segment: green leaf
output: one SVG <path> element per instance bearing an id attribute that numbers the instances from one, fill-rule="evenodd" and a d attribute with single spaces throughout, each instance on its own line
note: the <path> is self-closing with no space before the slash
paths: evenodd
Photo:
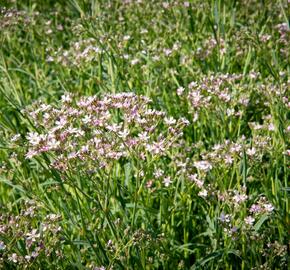
<path id="1" fill-rule="evenodd" d="M 131 163 L 129 162 L 124 165 L 125 175 L 125 186 L 129 186 L 130 185 L 131 175 L 132 175 L 131 172 L 132 171 L 131 167 Z"/>
<path id="2" fill-rule="evenodd" d="M 212 260 L 217 259 L 215 258 L 221 257 L 224 253 L 224 249 L 220 250 L 213 252 L 206 256 L 201 260 L 200 260 L 196 263 L 190 268 L 192 270 L 197 269 L 202 266 L 203 266 Z"/>
<path id="3" fill-rule="evenodd" d="M 266 214 L 262 215 L 260 219 L 258 221 L 254 226 L 254 228 L 257 232 L 258 231 L 265 221 L 269 218 L 268 215 L 269 214 Z"/>
<path id="4" fill-rule="evenodd" d="M 27 192 L 21 187 L 23 186 L 13 184 L 12 182 L 6 179 L 2 179 L 4 178 L 0 179 L 0 182 L 6 184 L 10 186 L 14 189 L 20 192 L 25 193 Z"/>

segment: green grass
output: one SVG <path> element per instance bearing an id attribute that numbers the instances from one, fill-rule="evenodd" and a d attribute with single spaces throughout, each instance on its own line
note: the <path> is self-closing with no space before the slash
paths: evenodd
<path id="1" fill-rule="evenodd" d="M 65 1 L 17 0 L 0 2 L 0 268 L 6 269 L 287 269 L 289 262 L 289 134 L 290 130 L 289 107 L 289 1 L 228 1 L 224 0 L 160 1 L 129 1 L 75 0 Z"/>

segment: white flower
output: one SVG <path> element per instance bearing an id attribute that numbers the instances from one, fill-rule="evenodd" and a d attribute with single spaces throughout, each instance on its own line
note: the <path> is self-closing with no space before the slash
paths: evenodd
<path id="1" fill-rule="evenodd" d="M 25 258 L 28 262 L 31 258 L 31 256 L 29 255 L 25 255 Z"/>
<path id="2" fill-rule="evenodd" d="M 222 213 L 221 214 L 219 218 L 220 221 L 223 222 L 229 223 L 231 220 L 231 216 L 228 214 L 224 215 L 226 214 Z"/>
<path id="3" fill-rule="evenodd" d="M 117 132 L 120 131 L 121 127 L 121 126 L 115 123 L 111 124 L 113 125 L 107 125 L 106 128 L 111 131 L 113 132 Z"/>
<path id="4" fill-rule="evenodd" d="M 155 61 L 159 61 L 160 59 L 160 57 L 156 55 L 155 57 L 154 55 L 152 59 Z"/>
<path id="5" fill-rule="evenodd" d="M 192 82 L 188 85 L 189 88 L 193 88 L 197 86 L 198 84 L 194 81 Z"/>
<path id="6" fill-rule="evenodd" d="M 164 171 L 160 169 L 156 169 L 153 174 L 156 178 L 159 178 L 163 176 L 164 172 Z"/>
<path id="7" fill-rule="evenodd" d="M 89 115 L 85 115 L 85 116 L 82 120 L 82 121 L 84 124 L 88 124 L 91 120 L 91 116 Z"/>
<path id="8" fill-rule="evenodd" d="M 268 126 L 268 130 L 270 131 L 274 131 L 275 129 L 275 127 L 273 123 L 270 123 Z"/>
<path id="9" fill-rule="evenodd" d="M 11 142 L 15 142 L 19 140 L 21 136 L 20 134 L 18 134 L 14 135 L 11 139 Z"/>
<path id="10" fill-rule="evenodd" d="M 192 181 L 200 188 L 202 188 L 204 184 L 204 181 L 199 179 L 197 174 L 192 174 L 188 176 L 190 180 L 191 181 Z"/>
<path id="11" fill-rule="evenodd" d="M 149 137 L 147 132 L 141 132 L 143 133 L 139 133 L 138 136 L 141 141 L 149 141 L 147 140 L 151 137 L 150 136 Z"/>
<path id="12" fill-rule="evenodd" d="M 195 163 L 194 161 L 194 166 L 198 169 L 202 171 L 208 171 L 212 169 L 212 165 L 207 161 L 196 161 Z"/>
<path id="13" fill-rule="evenodd" d="M 254 156 L 256 154 L 256 150 L 253 146 L 252 148 L 247 150 L 246 153 L 250 156 Z"/>
<path id="14" fill-rule="evenodd" d="M 100 266 L 102 267 L 97 267 L 93 269 L 95 270 L 106 270 L 104 266 Z"/>
<path id="15" fill-rule="evenodd" d="M 185 89 L 183 88 L 185 87 L 178 87 L 176 91 L 178 96 L 181 96 L 183 93 Z"/>
<path id="16" fill-rule="evenodd" d="M 177 122 L 176 121 L 173 117 L 168 118 L 166 116 L 164 120 L 167 125 L 173 125 Z"/>
<path id="17" fill-rule="evenodd" d="M 224 161 L 225 159 L 225 163 L 228 164 L 232 164 L 233 162 L 233 158 L 231 156 L 227 155 L 226 155 Z"/>
<path id="18" fill-rule="evenodd" d="M 212 149 L 215 151 L 217 151 L 221 149 L 222 149 L 222 145 L 220 144 L 215 144 Z"/>
<path id="19" fill-rule="evenodd" d="M 236 194 L 233 198 L 233 199 L 236 204 L 239 204 L 245 201 L 248 197 L 247 195 L 243 194 Z"/>
<path id="20" fill-rule="evenodd" d="M 61 129 L 66 125 L 67 121 L 65 118 L 61 117 L 58 121 L 55 122 L 56 128 L 56 130 Z"/>
<path id="21" fill-rule="evenodd" d="M 227 109 L 226 112 L 227 116 L 231 116 L 234 115 L 235 111 L 234 109 Z"/>
<path id="22" fill-rule="evenodd" d="M 77 157 L 78 155 L 78 153 L 76 152 L 72 152 L 68 154 L 68 159 L 73 159 Z"/>
<path id="23" fill-rule="evenodd" d="M 61 96 L 62 103 L 63 102 L 71 102 L 72 100 L 71 95 L 69 94 L 65 94 Z"/>
<path id="24" fill-rule="evenodd" d="M 131 65 L 135 65 L 139 63 L 139 59 L 135 59 L 131 60 Z"/>
<path id="25" fill-rule="evenodd" d="M 51 56 L 48 56 L 46 60 L 48 62 L 53 62 L 54 60 L 55 59 Z"/>
<path id="26" fill-rule="evenodd" d="M 203 197 L 205 197 L 203 198 L 207 197 L 208 193 L 206 189 L 201 190 L 198 194 L 198 196 Z"/>
<path id="27" fill-rule="evenodd" d="M 253 126 L 254 130 L 259 130 L 263 128 L 263 125 L 255 123 L 253 123 Z"/>
<path id="28" fill-rule="evenodd" d="M 180 119 L 181 123 L 185 125 L 186 126 L 190 125 L 190 123 L 185 117 L 181 117 Z"/>
<path id="29" fill-rule="evenodd" d="M 163 184 L 166 186 L 164 187 L 168 187 L 172 182 L 170 176 L 166 177 L 165 177 L 163 181 Z"/>
<path id="30" fill-rule="evenodd" d="M 32 240 L 30 241 L 35 242 L 37 238 L 41 237 L 40 236 L 40 234 L 36 232 L 38 231 L 35 229 L 34 228 L 31 232 L 26 234 L 27 238 L 27 240 Z"/>
<path id="31" fill-rule="evenodd" d="M 6 247 L 6 246 L 3 241 L 0 241 L 0 251 L 5 249 Z"/>
<path id="32" fill-rule="evenodd" d="M 165 9 L 167 9 L 169 7 L 169 3 L 165 2 L 162 3 L 162 4 Z"/>
<path id="33" fill-rule="evenodd" d="M 148 32 L 148 30 L 146 29 L 141 29 L 140 33 L 143 34 L 149 33 Z"/>
<path id="34" fill-rule="evenodd" d="M 17 263 L 18 257 L 16 253 L 13 253 L 12 255 L 8 257 L 8 260 L 13 262 L 16 263 Z"/>
<path id="35" fill-rule="evenodd" d="M 251 217 L 253 216 L 249 216 L 244 219 L 245 223 L 252 226 L 255 221 L 255 218 Z"/>
<path id="36" fill-rule="evenodd" d="M 26 137 L 30 144 L 35 146 L 39 144 L 41 140 L 41 138 L 40 134 L 39 134 L 35 132 L 29 132 L 27 137 Z"/>
<path id="37" fill-rule="evenodd" d="M 146 150 L 153 153 L 154 154 L 162 154 L 165 150 L 164 143 L 166 142 L 164 140 L 157 142 L 153 142 L 153 145 L 147 144 L 146 146 Z"/>
<path id="38" fill-rule="evenodd" d="M 48 148 L 51 149 L 55 149 L 59 147 L 60 144 L 61 143 L 54 138 L 50 138 L 52 139 L 48 140 L 47 145 Z"/>
<path id="39" fill-rule="evenodd" d="M 168 56 L 172 53 L 172 50 L 170 49 L 164 49 L 164 53 L 167 57 Z"/>
<path id="40" fill-rule="evenodd" d="M 119 131 L 118 134 L 119 137 L 123 139 L 125 139 L 129 134 L 130 133 L 129 130 L 125 129 L 123 131 Z"/>
<path id="41" fill-rule="evenodd" d="M 274 210 L 274 206 L 270 203 L 266 203 L 268 204 L 264 204 L 264 208 L 266 212 L 272 212 Z"/>
<path id="42" fill-rule="evenodd" d="M 85 145 L 81 147 L 81 152 L 85 153 L 89 152 L 89 146 L 87 145 Z"/>
<path id="43" fill-rule="evenodd" d="M 239 153 L 241 151 L 242 147 L 242 146 L 238 144 L 234 144 L 236 145 L 231 146 L 230 151 L 232 153 L 237 153 L 235 152 Z"/>
<path id="44" fill-rule="evenodd" d="M 228 93 L 223 92 L 219 94 L 219 97 L 223 100 L 227 102 L 230 101 L 231 97 Z"/>

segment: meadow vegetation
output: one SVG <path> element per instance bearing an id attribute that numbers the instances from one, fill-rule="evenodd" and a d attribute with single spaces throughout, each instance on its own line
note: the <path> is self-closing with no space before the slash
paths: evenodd
<path id="1" fill-rule="evenodd" d="M 188 0 L 161 1 L 141 0 L 13 0 L 0 2 L 0 269 L 91 269 L 95 270 L 120 269 L 287 269 L 289 265 L 289 136 L 290 132 L 289 63 L 289 1 L 283 0 Z"/>

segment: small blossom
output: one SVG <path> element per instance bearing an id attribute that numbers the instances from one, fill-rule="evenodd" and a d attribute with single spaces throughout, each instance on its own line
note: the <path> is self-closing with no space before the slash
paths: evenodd
<path id="1" fill-rule="evenodd" d="M 63 102 L 67 102 L 68 103 L 72 101 L 72 96 L 69 94 L 65 94 L 61 96 L 62 103 Z"/>
<path id="2" fill-rule="evenodd" d="M 228 115 L 226 116 L 230 116 L 234 115 L 235 111 L 234 109 L 227 109 L 226 114 Z"/>
<path id="3" fill-rule="evenodd" d="M 244 220 L 246 224 L 252 226 L 255 221 L 255 220 L 256 219 L 251 216 L 247 216 Z"/>
<path id="4" fill-rule="evenodd" d="M 85 115 L 85 116 L 82 120 L 84 124 L 87 124 L 91 122 L 91 116 L 89 115 Z"/>
<path id="5" fill-rule="evenodd" d="M 265 211 L 269 213 L 273 211 L 274 210 L 274 206 L 270 203 L 266 203 L 265 205 L 264 203 L 264 207 Z"/>
<path id="6" fill-rule="evenodd" d="M 196 161 L 195 163 L 194 161 L 194 166 L 198 169 L 202 171 L 205 171 L 206 172 L 212 169 L 212 165 L 207 161 Z"/>
<path id="7" fill-rule="evenodd" d="M 11 254 L 8 258 L 8 260 L 13 262 L 16 263 L 18 262 L 18 255 L 15 253 Z"/>
<path id="8" fill-rule="evenodd" d="M 148 132 L 142 132 L 138 134 L 138 136 L 140 140 L 145 142 L 149 140 L 150 136 L 149 137 Z"/>
<path id="9" fill-rule="evenodd" d="M 152 187 L 153 183 L 152 179 L 151 181 L 150 179 L 146 184 L 146 188 L 150 189 Z"/>
<path id="10" fill-rule="evenodd" d="M 41 139 L 41 138 L 40 134 L 39 134 L 35 132 L 29 132 L 27 137 L 26 137 L 30 144 L 36 146 L 34 145 L 38 145 L 40 143 Z"/>
<path id="11" fill-rule="evenodd" d="M 11 139 L 11 142 L 15 142 L 19 140 L 21 137 L 21 135 L 19 134 L 14 135 Z"/>
<path id="12" fill-rule="evenodd" d="M 225 221 L 225 223 L 229 223 L 231 219 L 231 216 L 228 214 L 225 215 L 224 213 L 220 213 L 222 214 L 220 215 L 219 220 L 224 223 Z"/>
<path id="13" fill-rule="evenodd" d="M 205 189 L 204 189 L 202 190 L 198 193 L 198 196 L 206 198 L 204 197 L 207 197 L 208 193 L 209 192 Z"/>
<path id="14" fill-rule="evenodd" d="M 130 133 L 129 130 L 125 129 L 123 131 L 119 131 L 118 134 L 119 137 L 125 139 L 129 134 Z"/>
<path id="15" fill-rule="evenodd" d="M 168 175 L 168 177 L 165 177 L 163 181 L 164 186 L 167 187 L 172 183 L 171 179 Z"/>
<path id="16" fill-rule="evenodd" d="M 247 200 L 248 196 L 244 194 L 237 194 L 233 196 L 234 203 L 238 205 L 241 203 L 245 202 Z"/>
<path id="17" fill-rule="evenodd" d="M 256 153 L 256 148 L 253 147 L 251 148 L 246 151 L 247 155 L 252 156 L 254 156 Z"/>
<path id="18" fill-rule="evenodd" d="M 176 120 L 172 117 L 168 118 L 165 118 L 164 120 L 167 125 L 174 125 L 176 122 Z"/>
<path id="19" fill-rule="evenodd" d="M 185 87 L 178 87 L 176 91 L 178 96 L 181 96 L 183 94 L 185 89 L 183 88 Z"/>
<path id="20" fill-rule="evenodd" d="M 268 126 L 268 130 L 270 131 L 274 131 L 275 129 L 275 127 L 273 123 L 270 123 Z"/>
<path id="21" fill-rule="evenodd" d="M 138 59 L 134 59 L 132 60 L 131 61 L 131 65 L 135 65 L 139 63 L 141 61 Z"/>
<path id="22" fill-rule="evenodd" d="M 253 204 L 250 209 L 250 212 L 255 213 L 260 213 L 262 210 L 261 206 L 257 204 Z"/>
<path id="23" fill-rule="evenodd" d="M 164 175 L 164 171 L 160 169 L 156 169 L 153 174 L 156 178 L 159 178 L 163 176 Z"/>
<path id="24" fill-rule="evenodd" d="M 48 140 L 47 145 L 48 149 L 56 149 L 60 146 L 60 142 L 55 139 L 56 138 L 50 138 L 52 139 Z"/>
<path id="25" fill-rule="evenodd" d="M 2 241 L 0 241 L 0 251 L 1 251 L 5 250 L 6 246 L 4 242 Z"/>

